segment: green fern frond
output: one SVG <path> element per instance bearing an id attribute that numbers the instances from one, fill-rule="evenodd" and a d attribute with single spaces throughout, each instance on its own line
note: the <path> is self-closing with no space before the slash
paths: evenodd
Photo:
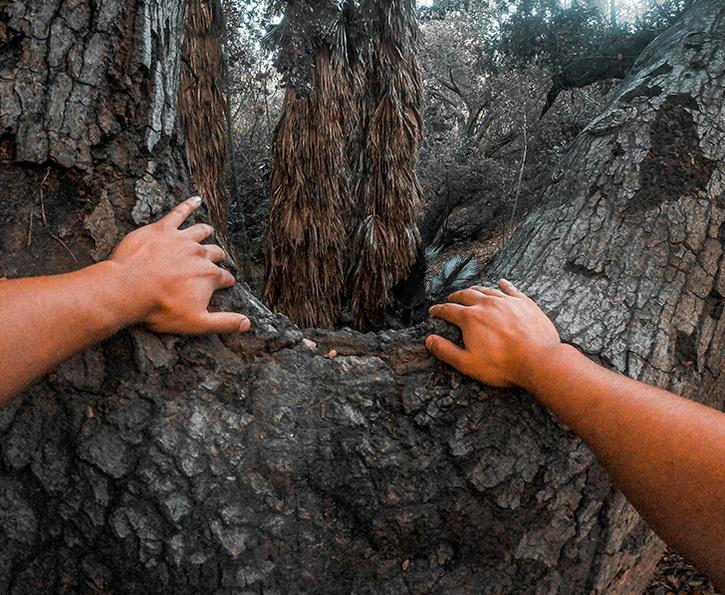
<path id="1" fill-rule="evenodd" d="M 425 254 L 426 264 L 429 266 L 439 257 L 442 251 L 443 247 L 440 245 L 429 245 L 425 250 Z"/>
<path id="2" fill-rule="evenodd" d="M 439 301 L 449 294 L 453 292 L 467 287 L 473 283 L 479 275 L 481 268 L 479 263 L 471 256 L 465 257 L 457 255 L 447 260 L 442 266 L 440 271 L 428 279 L 427 286 L 427 291 L 430 298 L 434 301 Z M 428 250 L 426 250 L 426 258 L 428 255 Z"/>

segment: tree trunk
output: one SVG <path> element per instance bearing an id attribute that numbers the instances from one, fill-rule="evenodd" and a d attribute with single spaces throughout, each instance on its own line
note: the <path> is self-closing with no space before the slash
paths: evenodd
<path id="1" fill-rule="evenodd" d="M 417 56 L 418 23 L 415 0 L 371 0 L 361 5 L 358 26 L 371 28 L 369 46 L 363 54 L 364 73 L 357 89 L 361 139 L 351 147 L 353 220 L 349 254 L 350 272 L 351 309 L 356 328 L 363 329 L 380 328 L 385 308 L 391 305 L 395 286 L 402 285 L 400 295 L 408 294 L 407 307 L 425 302 L 423 282 L 425 267 L 417 224 L 422 206 L 415 166 L 418 147 L 422 134 L 420 107 L 422 99 L 422 87 Z M 422 273 L 415 282 L 411 282 L 411 271 Z"/>
<path id="2" fill-rule="evenodd" d="M 329 51 L 321 51 L 315 58 L 315 66 L 312 70 L 313 90 L 304 96 L 289 87 L 286 91 L 280 119 L 274 133 L 270 197 L 270 212 L 266 243 L 265 302 L 276 311 L 284 313 L 301 326 L 333 326 L 340 315 L 343 296 L 347 217 L 350 209 L 347 188 L 346 127 L 343 122 L 350 112 L 351 101 L 342 59 Z"/>
<path id="3" fill-rule="evenodd" d="M 130 329 L 62 365 L 0 415 L 0 593 L 585 593 L 635 593 L 645 585 L 662 549 L 586 447 L 526 394 L 486 389 L 428 358 L 421 342 L 431 325 L 364 335 L 349 330 L 300 332 L 238 287 L 222 293 L 223 305 L 249 311 L 255 332 L 242 336 L 183 338 Z M 722 405 L 725 210 L 724 65 L 725 9 L 718 0 L 702 0 L 647 49 L 607 109 L 573 143 L 563 177 L 551 186 L 540 209 L 526 218 L 483 282 L 505 275 L 542 303 L 566 339 L 617 370 L 707 403 Z M 0 276 L 56 273 L 104 258 L 124 231 L 151 220 L 184 195 L 189 186 L 177 109 L 183 6 L 171 0 L 128 2 L 0 0 Z"/>
<path id="4" fill-rule="evenodd" d="M 348 301 L 354 327 L 363 331 L 382 327 L 387 311 L 403 310 L 410 316 L 424 301 L 424 264 L 417 224 L 421 208 L 420 191 L 415 166 L 422 125 L 420 116 L 421 82 L 416 55 L 418 25 L 415 0 L 368 0 L 361 3 L 306 0 L 285 4 L 280 23 L 266 37 L 275 40 L 277 66 L 286 89 L 282 112 L 274 134 L 269 219 L 266 242 L 265 301 L 273 311 L 285 314 L 301 327 L 331 327 L 338 323 Z M 423 272 L 415 283 L 410 280 L 416 264 Z"/>

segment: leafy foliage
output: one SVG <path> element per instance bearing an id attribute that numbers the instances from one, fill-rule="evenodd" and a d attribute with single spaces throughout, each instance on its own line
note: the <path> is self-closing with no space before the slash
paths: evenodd
<path id="1" fill-rule="evenodd" d="M 430 300 L 434 302 L 443 301 L 450 293 L 470 286 L 477 278 L 481 270 L 481 265 L 476 261 L 472 255 L 466 257 L 461 255 L 455 255 L 444 262 L 438 271 L 430 276 L 426 283 L 426 289 Z"/>

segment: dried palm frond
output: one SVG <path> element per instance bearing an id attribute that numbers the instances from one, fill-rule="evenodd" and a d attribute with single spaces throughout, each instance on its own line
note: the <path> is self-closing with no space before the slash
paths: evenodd
<path id="1" fill-rule="evenodd" d="M 420 188 L 415 171 L 416 156 L 422 128 L 420 113 L 422 90 L 416 51 L 418 25 L 414 0 L 366 0 L 360 6 L 361 15 L 367 21 L 371 37 L 364 60 L 366 93 L 360 96 L 361 154 L 353 165 L 353 186 L 355 224 L 351 247 L 349 282 L 353 315 L 357 326 L 367 327 L 378 323 L 384 307 L 390 303 L 394 286 L 407 277 L 415 261 L 419 239 L 417 219 L 421 210 Z"/>
<path id="2" fill-rule="evenodd" d="M 345 110 L 350 100 L 341 61 L 331 58 L 329 51 L 322 51 L 316 56 L 312 93 L 301 95 L 291 88 L 286 91 L 281 117 L 275 130 L 271 184 L 271 205 L 266 247 L 267 262 L 264 298 L 271 307 L 286 314 L 300 326 L 331 326 L 336 320 L 342 307 L 343 271 L 346 223 L 349 207 L 347 192 L 347 174 Z"/>
<path id="3" fill-rule="evenodd" d="M 275 0 L 271 9 L 284 10 L 283 22 L 267 38 L 279 45 L 276 63 L 287 89 L 281 118 L 275 131 L 265 294 L 268 303 L 303 325 L 332 325 L 342 307 L 344 281 L 349 292 L 356 327 L 376 325 L 385 306 L 391 302 L 393 288 L 409 274 L 417 254 L 419 238 L 416 221 L 421 208 L 420 191 L 414 168 L 422 125 L 420 117 L 421 85 L 416 55 L 417 24 L 414 0 L 297 0 L 285 3 Z"/>
<path id="4" fill-rule="evenodd" d="M 185 140 L 186 161 L 192 178 L 208 209 L 210 220 L 216 231 L 217 239 L 233 260 L 234 254 L 227 235 L 227 212 L 228 196 L 224 181 L 228 149 L 226 101 L 223 86 L 225 78 L 221 41 L 224 25 L 219 0 L 188 0 L 185 11 L 185 24 L 179 97 L 179 113 Z"/>
<path id="5" fill-rule="evenodd" d="M 266 45 L 276 46 L 275 65 L 282 76 L 283 84 L 301 94 L 306 94 L 312 91 L 316 56 L 321 51 L 337 51 L 333 44 L 328 43 L 330 36 L 334 37 L 344 7 L 335 0 L 298 0 L 281 2 L 276 0 L 272 0 L 269 5 L 270 13 L 281 14 L 281 20 L 277 25 L 272 25 L 263 39 Z"/>

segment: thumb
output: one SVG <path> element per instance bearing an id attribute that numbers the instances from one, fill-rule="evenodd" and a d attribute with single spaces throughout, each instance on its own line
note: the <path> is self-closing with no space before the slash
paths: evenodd
<path id="1" fill-rule="evenodd" d="M 241 314 L 232 312 L 207 312 L 201 317 L 202 332 L 211 333 L 230 333 L 247 331 L 251 325 L 250 320 L 245 316 Z"/>
<path id="2" fill-rule="evenodd" d="M 437 335 L 431 335 L 426 338 L 425 344 L 427 348 L 435 357 L 448 364 L 460 371 L 464 363 L 465 351 L 452 342 Z"/>

